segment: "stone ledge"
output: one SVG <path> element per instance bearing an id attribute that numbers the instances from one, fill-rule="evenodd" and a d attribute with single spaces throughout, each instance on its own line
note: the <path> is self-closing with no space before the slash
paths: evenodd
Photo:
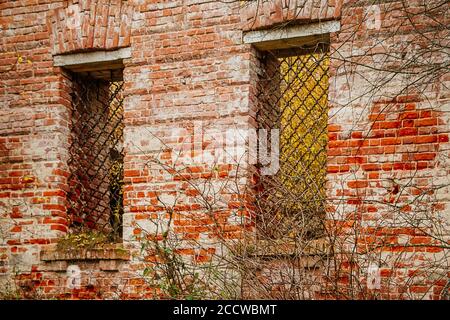
<path id="1" fill-rule="evenodd" d="M 106 245 L 104 246 L 95 248 L 91 248 L 75 249 L 68 251 L 57 249 L 56 246 L 49 247 L 42 250 L 40 255 L 40 259 L 45 262 L 60 261 L 75 261 L 98 260 L 122 260 L 126 261 L 131 259 L 129 250 L 122 247 L 122 245 Z"/>
<path id="2" fill-rule="evenodd" d="M 87 69 L 90 70 L 97 70 L 96 66 L 99 64 L 104 63 L 120 62 L 124 59 L 131 58 L 131 47 L 127 47 L 112 51 L 98 51 L 82 53 L 78 53 L 61 55 L 54 55 L 54 66 L 72 68 L 76 68 L 92 66 L 93 69 Z"/>
<path id="3" fill-rule="evenodd" d="M 330 245 L 326 239 L 322 238 L 320 239 L 312 240 L 308 243 L 302 246 L 292 241 L 278 240 L 259 240 L 248 243 L 244 245 L 240 245 L 236 248 L 238 253 L 242 256 L 244 254 L 248 256 L 263 257 L 310 256 L 326 256 L 331 254 Z"/>

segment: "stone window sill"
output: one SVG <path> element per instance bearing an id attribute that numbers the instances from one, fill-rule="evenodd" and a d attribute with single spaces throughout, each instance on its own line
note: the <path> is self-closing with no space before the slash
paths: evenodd
<path id="1" fill-rule="evenodd" d="M 41 251 L 41 260 L 46 262 L 61 261 L 75 261 L 98 260 L 123 260 L 125 261 L 130 260 L 130 251 L 119 244 L 112 245 L 106 245 L 99 247 L 89 248 L 85 248 L 66 250 L 59 250 L 54 246 L 46 248 Z"/>

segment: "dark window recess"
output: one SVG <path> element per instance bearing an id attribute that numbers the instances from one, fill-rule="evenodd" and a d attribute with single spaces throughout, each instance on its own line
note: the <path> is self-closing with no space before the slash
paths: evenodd
<path id="1" fill-rule="evenodd" d="M 325 192 L 327 155 L 328 89 L 329 53 L 327 45 L 319 45 L 309 49 L 271 51 L 261 53 L 257 119 L 259 128 L 271 129 L 277 127 L 280 131 L 280 169 L 276 175 L 268 176 L 257 175 L 257 225 L 260 238 L 283 238 L 290 237 L 317 238 L 323 235 L 323 224 L 325 212 Z"/>
<path id="2" fill-rule="evenodd" d="M 120 239 L 122 235 L 123 196 L 123 85 L 122 81 L 108 81 L 74 73 L 73 78 L 71 126 L 71 137 L 68 163 L 70 171 L 70 175 L 68 179 L 69 187 L 67 199 L 71 230 L 75 232 L 97 231 L 107 234 L 113 242 Z"/>

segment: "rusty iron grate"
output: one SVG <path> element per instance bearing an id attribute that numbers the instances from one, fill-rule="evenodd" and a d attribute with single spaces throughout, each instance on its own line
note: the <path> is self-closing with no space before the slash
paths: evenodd
<path id="1" fill-rule="evenodd" d="M 67 198 L 71 230 L 78 232 L 94 230 L 106 233 L 111 236 L 111 240 L 117 240 L 122 235 L 123 194 L 123 82 L 112 82 L 74 74 L 72 96 L 71 135 L 68 164 L 70 171 L 70 175 L 68 179 L 69 188 Z"/>
<path id="2" fill-rule="evenodd" d="M 257 175 L 257 226 L 261 236 L 278 238 L 301 235 L 308 238 L 321 236 L 323 228 L 322 224 L 325 211 L 325 192 L 327 156 L 328 88 L 329 52 L 327 46 L 318 46 L 307 50 L 285 50 L 265 52 L 260 59 L 261 67 L 259 76 L 257 121 L 260 129 L 279 129 L 279 154 L 280 168 L 276 175 L 268 176 Z"/>

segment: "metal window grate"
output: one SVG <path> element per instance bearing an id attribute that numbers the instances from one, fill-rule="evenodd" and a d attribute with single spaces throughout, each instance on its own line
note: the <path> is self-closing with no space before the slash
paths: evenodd
<path id="1" fill-rule="evenodd" d="M 79 232 L 94 230 L 106 233 L 114 240 L 121 237 L 122 228 L 123 198 L 122 188 L 123 180 L 123 82 L 111 82 L 78 75 L 74 75 L 72 96 L 71 135 L 68 164 L 70 171 L 68 196 L 68 212 L 72 230 Z"/>
<path id="2" fill-rule="evenodd" d="M 323 229 L 322 225 L 325 209 L 325 191 L 327 155 L 328 87 L 329 54 L 327 46 L 318 46 L 309 50 L 288 50 L 264 53 L 260 60 L 262 68 L 259 81 L 258 96 L 259 105 L 257 119 L 259 128 L 269 129 L 276 128 L 280 130 L 280 151 L 279 155 L 280 169 L 275 176 L 258 176 L 257 192 L 257 224 L 260 236 L 280 238 L 301 235 L 307 238 L 320 236 Z"/>

